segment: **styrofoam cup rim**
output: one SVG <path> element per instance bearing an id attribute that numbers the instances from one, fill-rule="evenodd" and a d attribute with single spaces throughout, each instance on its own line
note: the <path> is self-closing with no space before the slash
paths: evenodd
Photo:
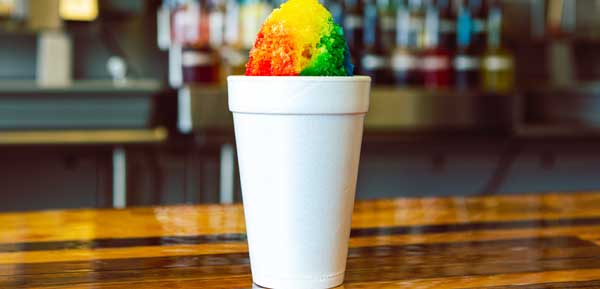
<path id="1" fill-rule="evenodd" d="M 371 80 L 369 76 L 356 75 L 354 76 L 255 76 L 235 75 L 231 75 L 227 77 L 227 82 L 250 81 L 289 81 L 312 82 L 370 82 Z"/>
<path id="2" fill-rule="evenodd" d="M 324 77 L 312 76 L 308 77 L 298 76 L 230 76 L 228 80 L 228 98 L 230 111 L 240 113 L 279 114 L 345 114 L 364 113 L 368 112 L 371 77 L 366 76 L 338 77 Z"/>

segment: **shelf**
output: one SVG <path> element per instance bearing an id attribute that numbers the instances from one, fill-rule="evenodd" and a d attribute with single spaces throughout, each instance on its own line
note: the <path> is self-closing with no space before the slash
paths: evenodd
<path id="1" fill-rule="evenodd" d="M 103 130 L 70 130 L 18 131 L 0 131 L 0 145 L 83 145 L 106 144 L 144 144 L 159 143 L 163 142 L 167 139 L 168 133 L 165 128 L 159 127 L 152 129 L 125 129 Z"/>
<path id="2" fill-rule="evenodd" d="M 558 124 L 554 125 L 548 124 L 527 124 L 523 125 L 520 125 L 515 128 L 514 133 L 517 137 L 524 138 L 555 138 L 559 137 L 570 138 L 579 138 L 583 137 L 596 138 L 600 138 L 600 128 L 582 126 L 572 125 L 564 125 Z"/>
<path id="3" fill-rule="evenodd" d="M 570 138 L 577 138 L 586 137 L 595 138 L 600 136 L 600 83 L 588 82 L 586 83 L 578 83 L 569 87 L 563 87 L 541 86 L 527 90 L 522 101 L 519 106 L 519 117 L 516 122 L 515 133 L 518 137 L 533 138 L 555 138 L 559 137 Z"/>
<path id="4" fill-rule="evenodd" d="M 40 32 L 20 25 L 15 25 L 14 27 L 6 28 L 4 27 L 0 29 L 0 37 L 11 36 L 20 36 L 24 35 L 29 36 L 34 36 L 36 35 Z"/>
<path id="5" fill-rule="evenodd" d="M 365 128 L 385 130 L 423 130 L 427 131 L 448 130 L 470 130 L 505 129 L 511 127 L 513 119 L 513 111 L 516 94 L 503 95 L 491 94 L 479 91 L 438 90 L 386 87 L 376 87 L 372 89 L 370 109 L 365 120 Z"/>
<path id="6" fill-rule="evenodd" d="M 37 87 L 32 81 L 13 81 L 0 83 L 0 130 L 57 130 L 80 129 L 146 129 L 153 126 L 152 120 L 155 109 L 155 97 L 161 88 L 160 82 L 149 80 L 133 80 L 122 86 L 116 86 L 110 81 L 102 81 L 78 81 L 67 87 Z"/>
<path id="7" fill-rule="evenodd" d="M 151 79 L 144 79 L 138 80 L 132 79 L 121 85 L 116 85 L 110 80 L 75 80 L 71 85 L 67 86 L 48 87 L 40 86 L 33 80 L 4 80 L 0 81 L 0 97 L 9 94 L 22 93 L 43 95 L 48 93 L 55 94 L 61 94 L 66 93 L 71 94 L 76 93 L 84 95 L 85 93 L 106 92 L 149 92 L 161 90 L 162 86 L 159 81 Z"/>
<path id="8" fill-rule="evenodd" d="M 416 88 L 406 88 L 375 86 L 372 90 L 370 104 L 370 109 L 365 120 L 365 129 L 386 130 L 412 130 L 416 129 L 429 130 L 464 130 L 498 128 L 510 128 L 512 121 L 512 108 L 514 99 L 514 95 L 497 95 L 484 93 L 479 91 L 431 90 Z M 217 86 L 208 87 L 196 86 L 188 86 L 179 90 L 178 103 L 179 110 L 178 125 L 181 132 L 188 133 L 195 131 L 228 128 L 232 127 L 232 118 L 227 106 L 227 96 L 225 88 Z"/>
<path id="9" fill-rule="evenodd" d="M 227 94 L 226 88 L 219 86 L 186 86 L 178 90 L 178 116 L 177 123 L 179 131 L 183 133 L 189 133 L 200 130 L 230 128 L 234 125 L 231 114 L 228 109 Z"/>
<path id="10" fill-rule="evenodd" d="M 600 129 L 589 126 L 570 125 L 559 123 L 527 123 L 526 116 L 532 104 L 526 102 L 531 93 L 555 97 L 562 95 L 569 97 L 585 95 L 600 95 L 600 84 L 586 83 L 571 88 L 543 87 L 526 90 L 527 94 L 513 93 L 502 95 L 487 93 L 475 90 L 470 91 L 448 90 L 432 90 L 410 87 L 402 88 L 390 86 L 376 86 L 372 88 L 370 109 L 365 120 L 365 137 L 373 140 L 388 141 L 398 140 L 400 141 L 439 138 L 459 138 L 467 136 L 502 138 L 510 137 L 525 138 L 591 138 L 600 136 Z M 232 134 L 231 114 L 227 108 L 226 88 L 216 86 L 208 87 L 194 86 L 183 89 L 188 93 L 187 99 L 182 102 L 180 93 L 180 129 L 182 121 L 188 133 L 193 131 L 207 139 L 211 136 Z"/>

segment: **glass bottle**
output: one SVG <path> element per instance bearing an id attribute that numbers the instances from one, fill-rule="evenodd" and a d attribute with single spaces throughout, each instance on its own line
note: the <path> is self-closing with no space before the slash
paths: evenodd
<path id="1" fill-rule="evenodd" d="M 225 75 L 243 75 L 245 72 L 245 64 L 248 58 L 248 53 L 243 49 L 240 24 L 240 6 L 238 0 L 226 0 L 225 16 L 224 20 L 225 24 L 224 31 L 224 45 L 222 51 L 222 55 L 224 64 Z"/>
<path id="2" fill-rule="evenodd" d="M 179 2 L 173 12 L 172 21 L 172 38 L 174 42 L 182 47 L 181 61 L 182 69 L 183 82 L 187 84 L 194 83 L 216 83 L 219 78 L 219 54 L 210 46 L 210 12 L 208 0 L 195 1 L 197 0 L 185 0 Z"/>
<path id="3" fill-rule="evenodd" d="M 480 53 L 484 52 L 486 45 L 486 17 L 488 13 L 487 10 L 488 10 L 487 1 L 481 0 L 467 0 L 467 8 L 470 13 L 472 21 L 472 36 L 471 42 L 474 49 Z"/>
<path id="4" fill-rule="evenodd" d="M 421 50 L 424 49 L 425 18 L 425 10 L 426 5 L 424 5 L 423 0 L 409 0 L 407 5 L 409 13 L 409 40 L 408 40 L 411 45 L 414 45 L 417 50 Z"/>
<path id="5" fill-rule="evenodd" d="M 425 49 L 422 53 L 420 59 L 420 65 L 423 85 L 428 88 L 435 88 L 446 87 L 450 84 L 451 68 L 450 54 L 446 49 L 440 46 L 439 37 L 439 13 L 434 5 L 428 5 L 425 20 L 424 47 Z"/>
<path id="6" fill-rule="evenodd" d="M 335 23 L 342 25 L 344 20 L 344 12 L 343 1 L 341 0 L 324 0 L 324 4 L 330 12 L 331 13 Z"/>
<path id="7" fill-rule="evenodd" d="M 453 13 L 451 2 L 450 0 L 436 0 L 435 3 L 437 9 L 438 9 L 440 17 L 440 46 L 444 47 L 448 50 L 452 51 L 455 49 L 456 29 L 456 22 Z"/>
<path id="8" fill-rule="evenodd" d="M 377 0 L 377 9 L 378 7 L 377 17 L 379 21 L 379 24 L 381 36 L 381 45 L 385 52 L 386 53 L 390 53 L 394 46 L 396 35 L 396 2 L 392 0 Z"/>
<path id="9" fill-rule="evenodd" d="M 482 79 L 482 87 L 484 90 L 498 93 L 510 92 L 514 86 L 514 77 L 515 71 L 513 55 L 501 46 L 502 13 L 500 8 L 497 5 L 490 8 L 488 17 L 487 30 L 487 48 L 482 57 L 481 75 Z"/>
<path id="10" fill-rule="evenodd" d="M 350 51 L 352 57 L 352 61 L 355 66 L 355 71 L 362 71 L 360 65 L 360 56 L 359 54 L 363 52 L 363 26 L 364 22 L 363 17 L 363 7 L 360 0 L 344 0 L 344 19 L 343 24 L 344 32 Z"/>
<path id="11" fill-rule="evenodd" d="M 212 48 L 216 50 L 220 50 L 224 44 L 225 28 L 226 0 L 207 0 L 207 6 L 209 17 L 209 44 Z"/>
<path id="12" fill-rule="evenodd" d="M 454 73 L 454 82 L 457 89 L 463 89 L 476 88 L 479 84 L 479 79 L 480 59 L 471 42 L 472 30 L 472 26 L 473 24 L 470 12 L 463 4 L 458 7 L 457 26 L 457 36 L 456 40 L 457 50 L 453 61 Z"/>
<path id="13" fill-rule="evenodd" d="M 264 21 L 268 16 L 272 9 L 270 3 L 264 0 L 241 0 L 239 8 L 240 22 L 240 30 L 241 44 L 244 49 L 248 51 L 252 48 L 257 35 Z"/>
<path id="14" fill-rule="evenodd" d="M 416 85 L 419 81 L 418 72 L 418 58 L 415 52 L 416 44 L 411 42 L 411 33 L 410 14 L 407 6 L 403 0 L 400 0 L 396 6 L 396 41 L 391 61 L 393 76 L 394 74 L 394 82 L 399 85 Z"/>
<path id="15" fill-rule="evenodd" d="M 371 76 L 375 83 L 391 83 L 391 74 L 389 70 L 389 47 L 386 46 L 382 38 L 383 34 L 383 30 L 381 26 L 381 21 L 378 21 L 378 8 L 375 0 L 366 0 L 364 7 L 364 23 L 363 44 L 365 49 L 362 55 L 360 64 L 361 70 L 359 70 L 362 74 Z"/>
<path id="16" fill-rule="evenodd" d="M 208 0 L 209 25 L 209 45 L 212 51 L 214 51 L 218 56 L 217 70 L 218 76 L 218 82 L 223 84 L 226 79 L 226 70 L 224 66 L 225 61 L 223 56 L 225 41 L 225 27 L 226 5 L 227 5 L 226 0 Z"/>

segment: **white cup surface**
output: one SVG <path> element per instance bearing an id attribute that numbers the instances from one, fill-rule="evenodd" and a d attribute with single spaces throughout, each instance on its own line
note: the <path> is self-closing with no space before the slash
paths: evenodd
<path id="1" fill-rule="evenodd" d="M 233 113 L 251 265 L 253 280 L 256 284 L 269 288 L 329 288 L 337 286 L 343 282 L 348 248 L 348 244 L 362 137 L 364 116 L 368 109 L 370 85 L 370 79 L 365 77 L 250 77 L 228 77 L 230 109 Z"/>

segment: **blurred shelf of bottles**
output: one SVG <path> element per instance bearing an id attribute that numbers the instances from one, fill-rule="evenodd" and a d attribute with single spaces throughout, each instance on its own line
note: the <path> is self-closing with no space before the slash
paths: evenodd
<path id="1" fill-rule="evenodd" d="M 500 2 L 491 0 L 322 0 L 324 5 L 330 10 L 336 22 L 342 25 L 356 66 L 355 73 L 372 76 L 376 84 L 432 88 L 474 89 L 497 92 L 507 92 L 513 89 L 515 72 L 514 57 L 502 44 L 502 30 L 503 14 Z M 281 0 L 165 0 L 158 14 L 158 44 L 161 49 L 170 50 L 170 65 L 171 85 L 176 87 L 187 83 L 223 83 L 227 74 L 243 74 L 248 53 L 263 22 L 273 8 L 281 5 Z"/>
<path id="2" fill-rule="evenodd" d="M 222 83 L 227 75 L 244 74 L 248 53 L 263 22 L 275 6 L 279 6 L 281 2 L 269 2 L 258 0 L 165 0 L 158 12 L 158 47 L 164 50 L 169 50 L 169 72 L 170 84 L 175 87 L 192 83 L 213 84 Z"/>

